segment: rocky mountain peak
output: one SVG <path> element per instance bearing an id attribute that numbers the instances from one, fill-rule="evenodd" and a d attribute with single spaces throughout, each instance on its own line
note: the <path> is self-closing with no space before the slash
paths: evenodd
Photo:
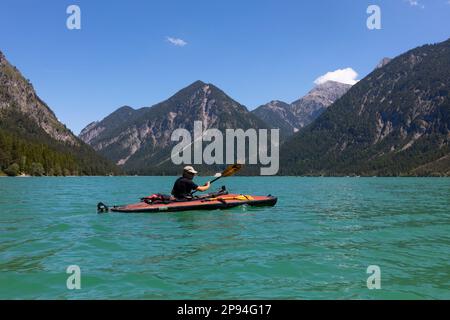
<path id="1" fill-rule="evenodd" d="M 299 128 L 306 126 L 314 120 L 330 106 L 348 91 L 352 86 L 348 84 L 345 84 L 333 81 L 328 81 L 315 87 L 306 95 L 302 98 L 292 103 L 292 112 L 299 120 Z"/>
<path id="2" fill-rule="evenodd" d="M 118 112 L 130 112 L 135 111 L 135 109 L 129 106 L 123 106 L 119 108 L 115 111 Z"/>
<path id="3" fill-rule="evenodd" d="M 301 103 L 302 100 L 313 100 L 321 104 L 326 107 L 330 105 L 349 90 L 351 87 L 351 85 L 338 82 L 334 81 L 327 81 L 326 83 L 319 84 L 312 89 L 306 96 L 299 100 L 293 103 L 295 105 Z"/>
<path id="4" fill-rule="evenodd" d="M 191 84 L 186 87 L 185 89 L 197 89 L 208 85 L 208 84 L 200 80 L 196 80 L 198 81 L 195 81 Z"/>
<path id="5" fill-rule="evenodd" d="M 285 109 L 290 106 L 289 105 L 289 104 L 279 100 L 273 100 L 266 105 L 268 108 L 275 109 Z"/>
<path id="6" fill-rule="evenodd" d="M 170 99 L 176 100 L 179 99 L 183 99 L 190 95 L 190 96 L 201 95 L 207 94 L 207 95 L 212 93 L 212 91 L 216 91 L 220 89 L 211 84 L 208 84 L 202 81 L 198 80 L 191 84 L 175 93 Z"/>
<path id="7" fill-rule="evenodd" d="M 156 166 L 162 164 L 167 164 L 167 157 L 170 161 L 170 148 L 175 144 L 171 140 L 171 134 L 176 129 L 183 128 L 193 132 L 194 121 L 201 121 L 204 129 L 212 128 L 223 130 L 230 128 L 240 129 L 256 128 L 263 128 L 265 124 L 240 104 L 227 95 L 220 89 L 212 84 L 196 81 L 176 93 L 168 99 L 151 107 L 134 110 L 126 108 L 121 108 L 99 122 L 85 128 L 80 136 L 82 140 L 88 143 L 102 154 L 129 170 L 135 170 L 140 173 L 149 171 L 149 164 Z M 131 116 L 119 116 L 123 111 L 130 112 Z"/>
<path id="8" fill-rule="evenodd" d="M 341 83 L 333 81 L 328 81 L 314 87 L 307 95 L 296 101 L 290 104 L 277 100 L 272 101 L 255 109 L 253 113 L 272 127 L 280 129 L 282 137 L 287 137 L 298 131 L 301 128 L 307 125 L 317 118 L 325 109 L 347 92 L 351 85 Z"/>

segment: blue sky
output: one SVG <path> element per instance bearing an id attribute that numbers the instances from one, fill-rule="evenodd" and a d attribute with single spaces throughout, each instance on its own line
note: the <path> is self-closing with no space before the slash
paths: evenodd
<path id="1" fill-rule="evenodd" d="M 351 68 L 359 74 L 358 80 L 367 75 L 384 56 L 392 57 L 422 44 L 439 42 L 450 38 L 450 0 L 317 0 L 313 1 L 287 0 L 208 1 L 204 0 L 153 1 L 135 0 L 85 0 L 81 1 L 49 0 L 40 1 L 24 0 L 1 0 L 0 21 L 0 48 L 12 64 L 17 66 L 34 85 L 39 96 L 53 109 L 60 120 L 76 133 L 92 121 L 101 119 L 122 105 L 136 107 L 150 106 L 167 98 L 183 87 L 197 80 L 213 83 L 250 109 L 275 99 L 291 102 L 302 96 L 313 87 L 316 79 L 330 71 Z M 66 9 L 71 3 L 81 7 L 81 30 L 68 30 L 66 26 Z M 382 15 L 382 30 L 368 30 L 366 8 L 372 4 L 380 5 Z"/>

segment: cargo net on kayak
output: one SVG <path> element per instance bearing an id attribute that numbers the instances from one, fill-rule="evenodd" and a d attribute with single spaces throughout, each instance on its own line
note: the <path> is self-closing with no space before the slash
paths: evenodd
<path id="1" fill-rule="evenodd" d="M 220 190 L 216 192 L 208 194 L 201 196 L 195 196 L 191 195 L 183 199 L 178 199 L 170 195 L 160 194 L 154 194 L 147 197 L 141 198 L 141 202 L 144 202 L 148 204 L 168 204 L 176 202 L 184 202 L 194 200 L 203 200 L 212 199 L 229 194 L 225 186 L 222 186 Z"/>

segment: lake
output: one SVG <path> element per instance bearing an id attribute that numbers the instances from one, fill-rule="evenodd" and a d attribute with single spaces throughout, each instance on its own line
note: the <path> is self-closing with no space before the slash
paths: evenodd
<path id="1" fill-rule="evenodd" d="M 139 198 L 157 192 L 170 192 L 174 179 L 170 177 L 89 177 L 7 178 L 0 178 L 0 299 L 292 299 L 450 299 L 450 178 L 306 178 L 284 177 L 238 177 L 223 179 L 213 189 L 226 184 L 230 192 L 260 195 L 274 194 L 280 198 L 275 208 L 237 208 L 224 211 L 140 214 L 96 214 L 96 204 L 100 201 L 110 204 L 137 203 Z M 75 264 L 81 269 L 81 290 L 68 290 L 66 268 Z M 368 266 L 378 266 L 380 270 L 381 289 L 368 290 Z M 199 183 L 207 178 L 198 178 Z"/>

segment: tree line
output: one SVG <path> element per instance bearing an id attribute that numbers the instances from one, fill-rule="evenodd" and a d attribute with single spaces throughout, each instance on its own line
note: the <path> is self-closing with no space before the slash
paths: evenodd
<path id="1" fill-rule="evenodd" d="M 22 138 L 15 134 L 9 133 L 4 130 L 0 129 L 0 174 L 14 176 L 23 174 L 35 176 L 58 176 L 81 175 L 92 175 L 117 174 L 117 170 L 107 162 L 101 163 L 95 155 L 90 156 L 85 154 L 81 161 L 71 152 L 57 150 L 48 144 L 31 141 Z"/>

